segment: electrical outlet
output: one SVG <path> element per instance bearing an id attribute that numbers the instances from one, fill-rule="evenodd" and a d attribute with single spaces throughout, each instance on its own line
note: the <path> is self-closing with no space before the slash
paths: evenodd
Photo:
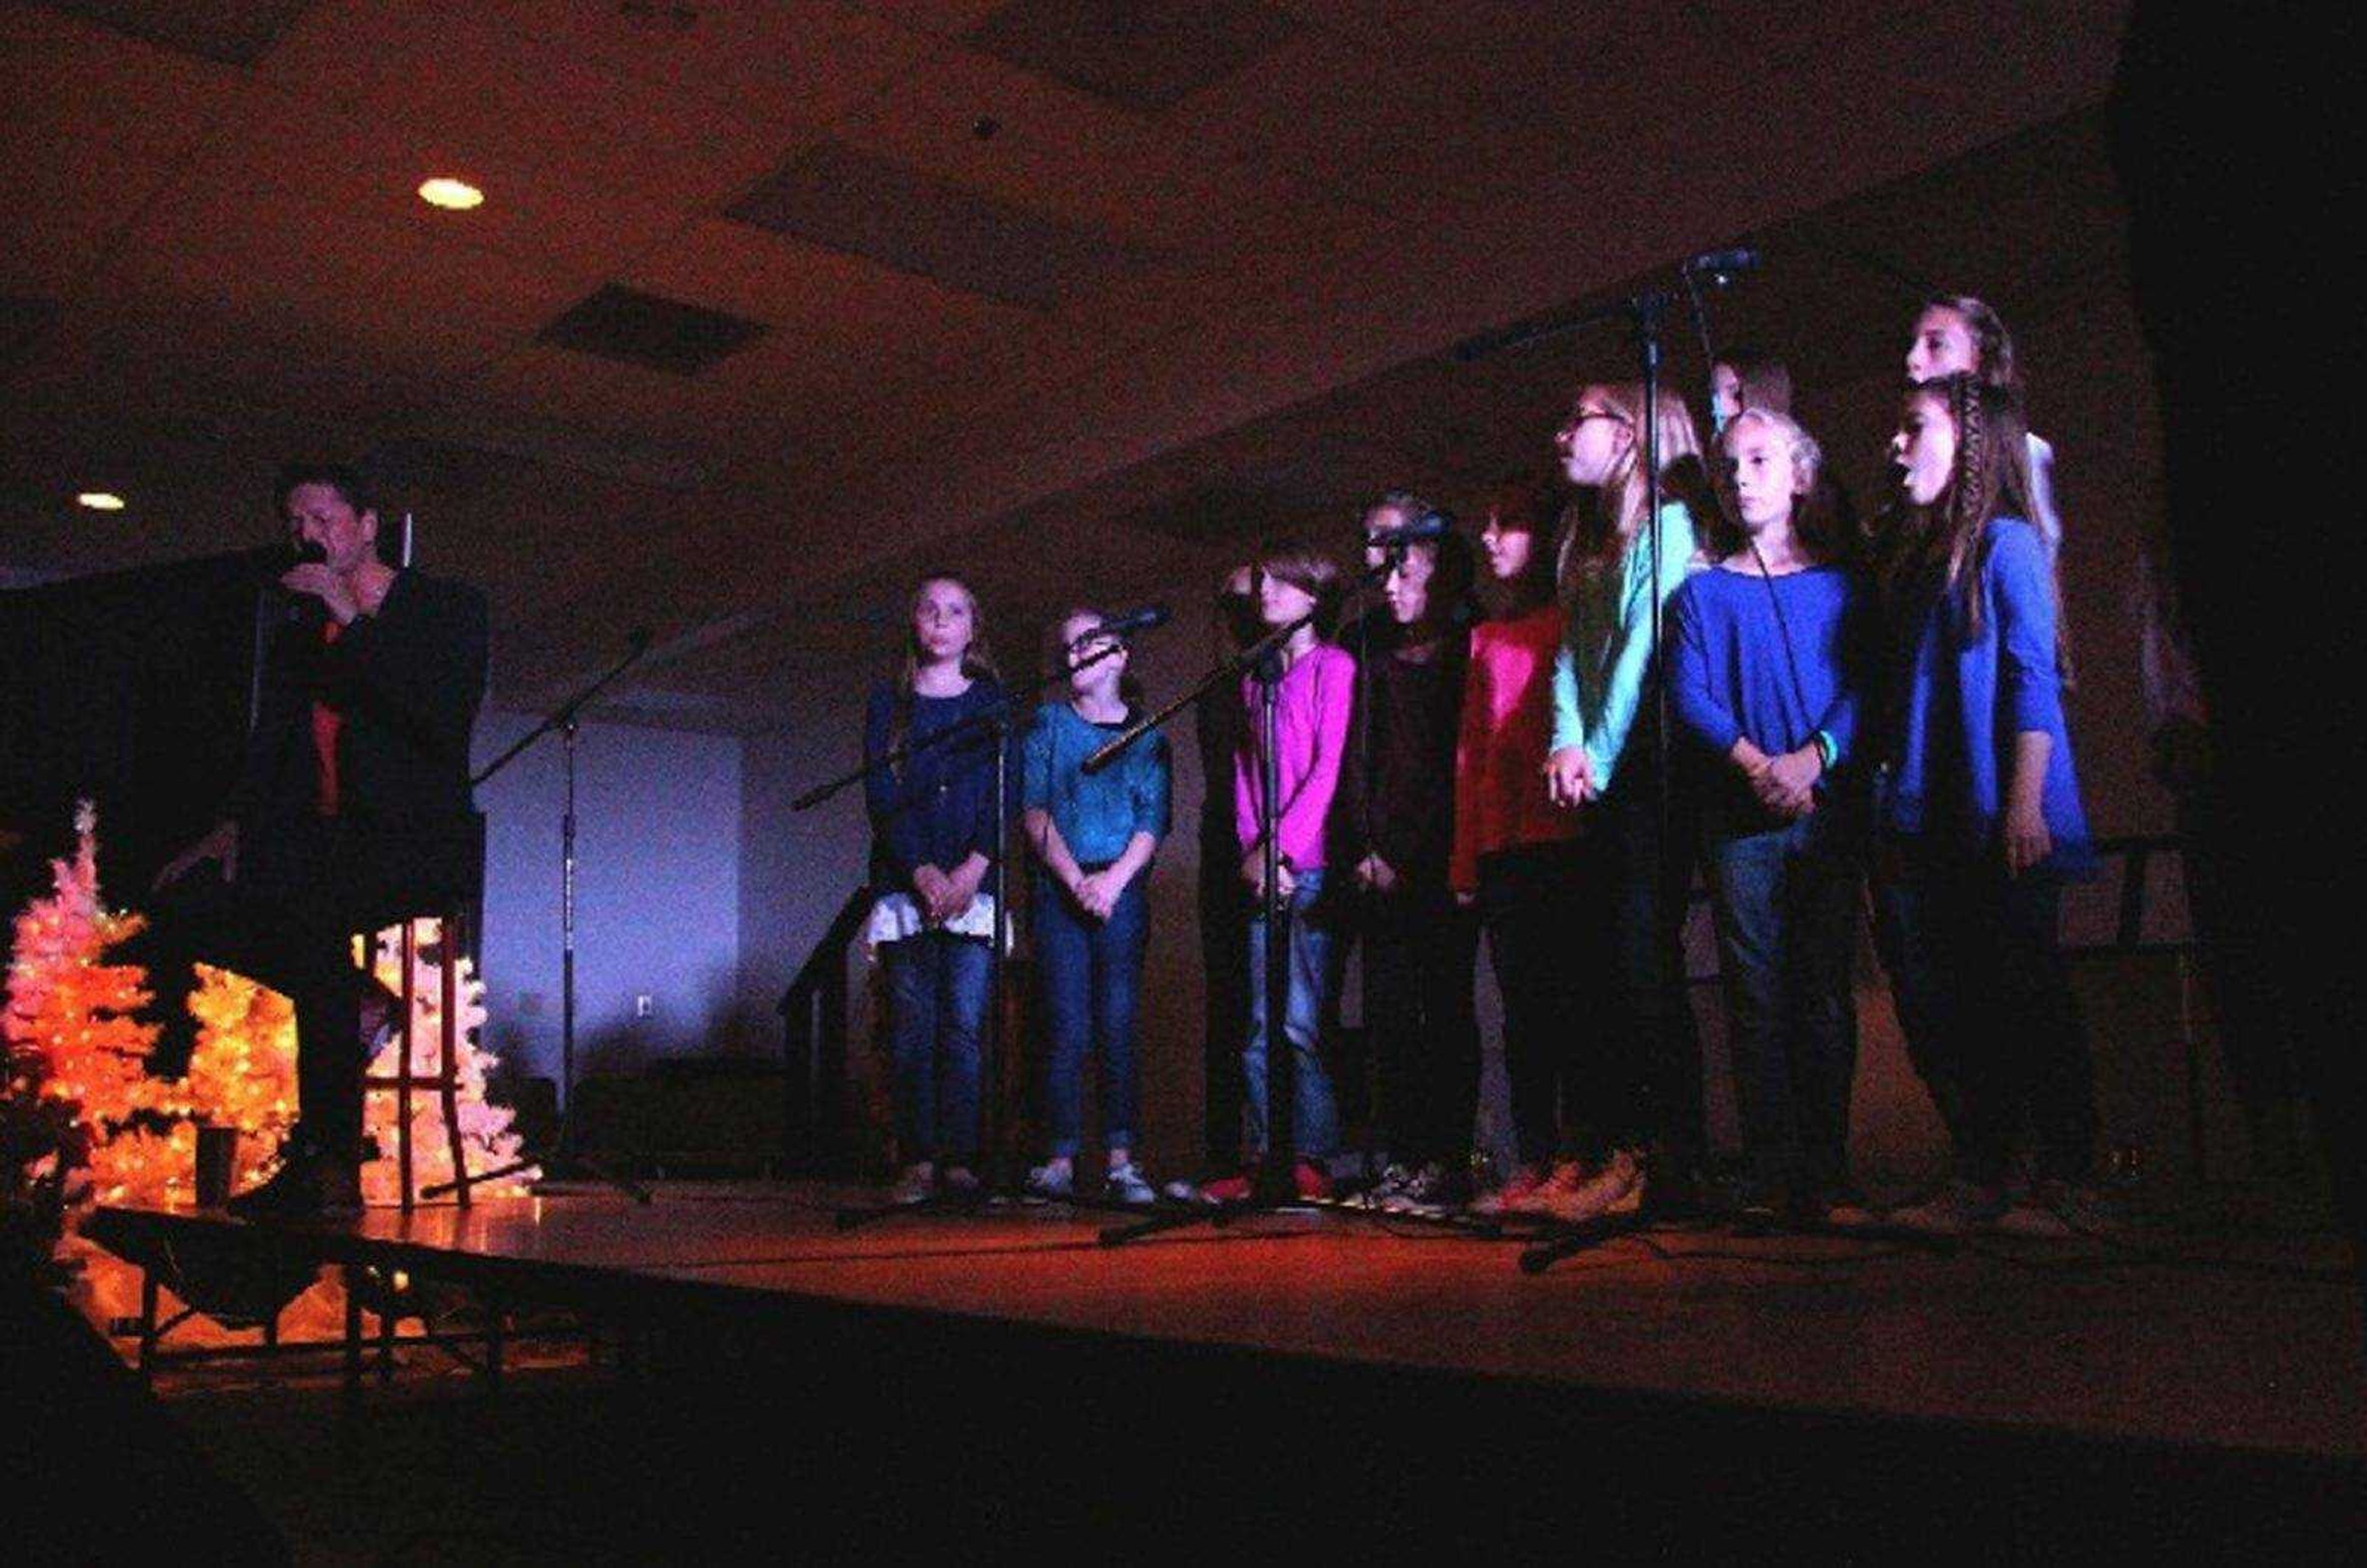
<path id="1" fill-rule="evenodd" d="M 634 1015 L 638 1020 L 652 1017 L 654 1010 L 653 995 L 647 993 L 638 993 L 634 999 Z"/>

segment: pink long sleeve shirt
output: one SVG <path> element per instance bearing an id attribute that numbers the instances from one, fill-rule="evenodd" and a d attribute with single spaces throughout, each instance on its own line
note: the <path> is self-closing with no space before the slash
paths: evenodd
<path id="1" fill-rule="evenodd" d="M 1281 854 L 1297 870 L 1318 869 L 1324 864 L 1325 822 L 1336 792 L 1353 711 L 1356 667 L 1351 655 L 1336 647 L 1322 643 L 1295 661 L 1278 684 L 1276 718 L 1280 809 L 1277 834 Z M 1235 754 L 1234 778 L 1238 839 L 1244 854 L 1260 844 L 1262 761 L 1257 686 L 1253 678 L 1242 682 L 1242 697 L 1250 716 L 1244 746 Z"/>

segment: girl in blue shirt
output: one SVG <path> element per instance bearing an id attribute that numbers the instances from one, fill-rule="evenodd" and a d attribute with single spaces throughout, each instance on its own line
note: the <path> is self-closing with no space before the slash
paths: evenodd
<path id="1" fill-rule="evenodd" d="M 1133 717 L 1127 645 L 1095 633 L 1108 618 L 1097 611 L 1079 608 L 1058 623 L 1048 638 L 1048 671 L 1067 676 L 1067 695 L 1038 708 L 1022 751 L 1022 804 L 1025 834 L 1039 862 L 1031 909 L 1049 1036 L 1042 1089 L 1050 1136 L 1048 1161 L 1030 1171 L 1027 1186 L 1037 1197 L 1071 1197 L 1082 1137 L 1082 1065 L 1089 1047 L 1100 1060 L 1099 1106 L 1107 1156 L 1104 1193 L 1116 1201 L 1148 1205 L 1157 1195 L 1132 1158 L 1138 1125 L 1136 1023 L 1148 932 L 1147 871 L 1170 826 L 1171 768 L 1164 731 L 1144 735 L 1097 773 L 1083 773 L 1084 759 L 1122 732 Z"/>
<path id="2" fill-rule="evenodd" d="M 1829 781 L 1854 741 L 1859 676 L 1857 581 L 1839 557 L 1843 536 L 1816 505 L 1821 456 L 1815 442 L 1786 414 L 1750 405 L 1732 416 L 1720 437 L 1726 503 L 1706 519 L 1715 565 L 1681 584 L 1670 602 L 1670 703 L 1702 778 L 1703 841 L 1729 1014 L 1729 1049 L 1750 1177 L 1746 1207 L 1786 1206 L 1820 1219 L 1846 1201 L 1849 1103 L 1856 1057 L 1848 969 L 1856 868 Z"/>
<path id="3" fill-rule="evenodd" d="M 898 1202 L 917 1202 L 938 1186 L 956 1198 L 975 1194 L 980 1084 L 980 1032 L 988 1001 L 997 896 L 996 735 L 991 726 L 916 751 L 891 769 L 882 761 L 899 747 L 924 741 L 1002 701 L 977 599 L 959 579 L 936 575 L 923 581 L 912 601 L 905 659 L 898 680 L 874 688 L 867 704 L 865 737 L 866 805 L 873 829 L 872 883 L 877 897 L 866 934 L 885 968 L 894 1076 L 897 1138 L 902 1166 L 891 1196 Z"/>
<path id="4" fill-rule="evenodd" d="M 1899 495 L 1877 537 L 1876 578 L 1884 620 L 1883 769 L 1875 792 L 1878 859 L 1903 941 L 1892 983 L 1934 1032 L 1931 1048 L 1956 1083 L 1957 1181 L 1902 1219 L 1948 1229 L 2002 1217 L 2012 1136 L 2026 1119 L 2034 1130 L 2035 1214 L 2063 1220 L 2093 1212 L 2088 1189 L 2096 1134 L 2091 1064 L 2058 943 L 2062 886 L 2093 868 L 2065 717 L 2059 586 L 2049 544 L 2029 519 L 2027 432 L 2018 398 L 2007 389 L 1962 372 L 1917 384 L 1907 395 L 1893 450 Z"/>

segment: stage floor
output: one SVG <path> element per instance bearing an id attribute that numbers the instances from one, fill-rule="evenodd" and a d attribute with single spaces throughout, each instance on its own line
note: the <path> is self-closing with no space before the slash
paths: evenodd
<path id="1" fill-rule="evenodd" d="M 866 1190 L 799 1185 L 663 1187 L 646 1207 L 596 1188 L 416 1211 L 371 1210 L 354 1221 L 282 1233 L 280 1243 L 335 1262 L 389 1261 L 536 1296 L 588 1299 L 640 1287 L 679 1300 L 897 1309 L 1182 1344 L 1222 1346 L 1370 1367 L 1411 1367 L 1534 1383 L 1693 1397 L 1749 1407 L 1957 1423 L 2354 1460 L 2367 1451 L 2360 1293 L 2333 1239 L 2135 1235 L 2114 1245 L 1981 1236 L 1944 1258 L 1861 1239 L 1758 1237 L 1676 1226 L 1612 1240 L 1532 1277 L 1518 1269 L 1519 1245 L 1325 1213 L 1273 1214 L 1104 1248 L 1096 1236 L 1110 1216 L 1028 1205 L 998 1206 L 973 1216 L 898 1216 L 843 1233 L 832 1222 L 840 1203 L 869 1201 Z M 187 1210 L 117 1210 L 106 1219 L 120 1235 L 205 1233 L 227 1242 L 239 1223 Z"/>

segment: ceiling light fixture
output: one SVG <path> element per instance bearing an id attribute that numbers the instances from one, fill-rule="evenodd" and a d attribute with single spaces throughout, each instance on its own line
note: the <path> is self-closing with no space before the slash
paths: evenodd
<path id="1" fill-rule="evenodd" d="M 456 211 L 472 209 L 483 204 L 484 197 L 481 189 L 458 178 L 439 176 L 430 178 L 422 183 L 417 193 L 423 200 L 435 207 Z"/>
<path id="2" fill-rule="evenodd" d="M 78 493 L 75 498 L 78 504 L 89 510 L 107 512 L 119 512 L 126 508 L 126 502 L 120 495 L 111 492 L 92 491 Z"/>

